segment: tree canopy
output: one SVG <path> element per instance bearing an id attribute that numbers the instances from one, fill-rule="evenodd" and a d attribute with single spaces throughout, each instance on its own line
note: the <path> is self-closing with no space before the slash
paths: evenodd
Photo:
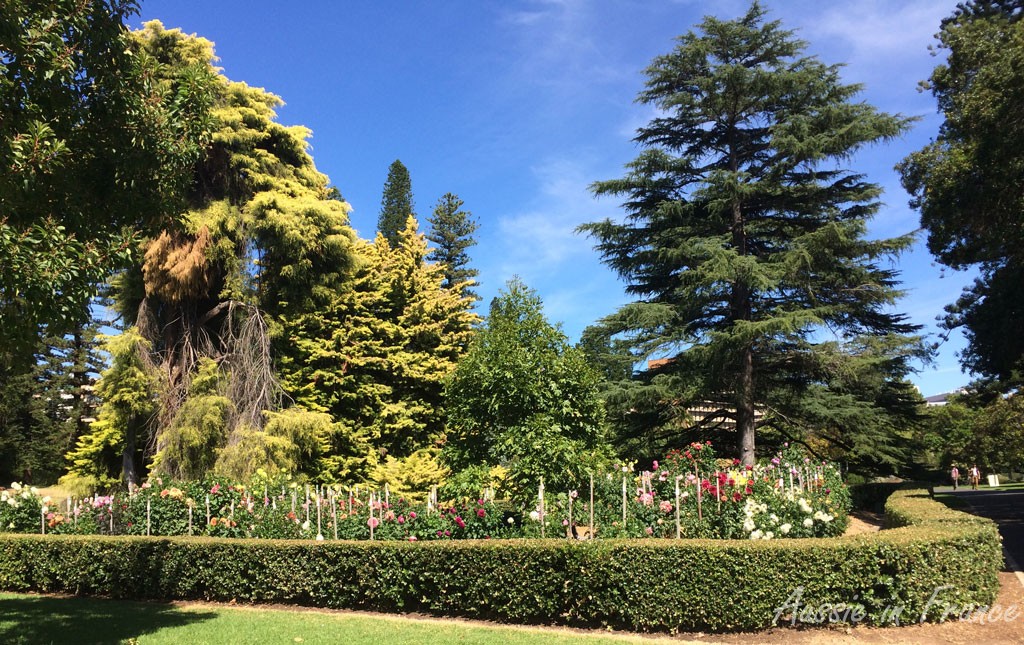
<path id="1" fill-rule="evenodd" d="M 415 217 L 410 175 L 407 168 L 401 161 L 396 159 L 389 167 L 387 177 L 383 188 L 381 208 L 378 223 L 378 230 L 392 246 L 398 244 L 400 234 L 405 226 L 408 217 Z"/>
<path id="2" fill-rule="evenodd" d="M 318 172 L 308 151 L 308 129 L 277 124 L 275 110 L 282 100 L 264 90 L 229 80 L 215 70 L 212 42 L 165 28 L 155 20 L 133 35 L 139 51 L 155 60 L 159 83 L 174 87 L 185 69 L 204 68 L 212 77 L 213 98 L 207 146 L 191 168 L 192 179 L 180 211 L 152 221 L 139 245 L 134 264 L 114 278 L 113 293 L 116 307 L 145 343 L 135 345 L 143 354 L 141 366 L 151 371 L 159 406 L 138 433 L 145 460 L 160 454 L 157 466 L 169 473 L 193 472 L 195 464 L 181 463 L 181 458 L 213 463 L 215 451 L 239 445 L 254 454 L 272 455 L 270 435 L 262 434 L 268 413 L 282 408 L 283 400 L 272 358 L 274 351 L 286 355 L 292 345 L 282 334 L 285 320 L 329 302 L 329 296 L 355 268 L 355 234 L 347 222 L 348 204 L 333 198 L 325 175 Z M 212 422 L 200 428 L 215 435 L 197 443 L 191 451 L 183 449 L 182 433 L 197 427 L 196 417 Z M 143 463 L 126 459 L 125 479 L 137 479 Z M 126 456 L 135 448 L 126 440 Z M 231 451 L 218 453 L 227 460 Z"/>
<path id="3" fill-rule="evenodd" d="M 446 193 L 438 201 L 429 220 L 430 228 L 427 239 L 437 245 L 428 256 L 428 260 L 442 265 L 444 274 L 443 288 L 450 289 L 461 283 L 474 280 L 480 272 L 469 266 L 470 258 L 467 249 L 477 243 L 473 236 L 479 225 L 469 212 L 461 210 L 464 203 L 456 194 Z M 471 288 L 465 287 L 462 294 L 477 300 L 478 296 Z"/>
<path id="4" fill-rule="evenodd" d="M 40 324 L 48 325 L 50 334 L 59 334 L 87 321 L 89 300 L 112 267 L 123 266 L 132 255 L 134 231 L 178 209 L 192 170 L 206 140 L 211 75 L 206 67 L 178 66 L 169 75 L 127 30 L 123 22 L 138 9 L 133 0 L 61 0 L 45 3 L 10 0 L 0 14 L 0 167 L 0 273 L 0 367 L 14 359 L 9 352 L 32 353 Z"/>
<path id="5" fill-rule="evenodd" d="M 516 278 L 491 302 L 489 315 L 464 357 L 458 364 L 447 385 L 448 431 L 441 458 L 456 471 L 481 464 L 504 466 L 508 472 L 508 487 L 518 502 L 529 500 L 542 476 L 550 486 L 566 488 L 579 484 L 588 468 L 594 469 L 609 452 L 603 430 L 604 410 L 598 394 L 598 375 L 586 362 L 583 352 L 570 346 L 564 334 L 545 319 L 540 298 Z"/>
<path id="6" fill-rule="evenodd" d="M 740 458 L 748 465 L 754 462 L 755 428 L 769 424 L 796 432 L 814 421 L 794 403 L 813 389 L 830 388 L 854 355 L 835 351 L 839 344 L 885 339 L 886 350 L 917 346 L 916 328 L 891 309 L 899 294 L 891 258 L 911 243 L 910 236 L 883 240 L 866 240 L 867 219 L 878 210 L 879 187 L 841 165 L 860 147 L 900 135 L 910 119 L 882 113 L 855 98 L 861 87 L 840 83 L 839 69 L 804 53 L 805 46 L 754 2 L 742 18 L 729 21 L 706 17 L 696 30 L 681 36 L 674 51 L 654 59 L 638 101 L 657 108 L 659 114 L 634 138 L 644 149 L 623 178 L 593 184 L 595 194 L 625 197 L 625 220 L 589 223 L 580 228 L 594 237 L 605 262 L 619 274 L 636 300 L 602 321 L 605 334 L 627 342 L 635 360 L 660 359 L 621 392 L 621 423 L 639 437 L 670 439 L 695 426 L 687 411 L 696 404 L 716 410 L 705 421 L 728 419 L 737 427 Z M 832 403 L 872 407 L 853 391 Z M 901 361 L 892 377 L 901 378 L 909 364 Z M 855 416 L 849 408 L 845 429 Z"/>
<path id="7" fill-rule="evenodd" d="M 945 119 L 935 140 L 905 159 L 899 167 L 904 185 L 913 197 L 911 204 L 921 212 L 921 224 L 928 232 L 928 247 L 941 263 L 954 268 L 978 267 L 981 276 L 948 308 L 943 325 L 948 329 L 963 327 L 969 345 L 961 357 L 964 366 L 977 374 L 1005 382 L 1008 389 L 1021 382 L 1024 341 L 1019 332 L 1024 313 L 1024 186 L 1020 180 L 1024 173 L 1024 121 L 1019 117 L 1024 96 L 1021 70 L 1024 66 L 1024 13 L 1018 0 L 980 0 L 962 3 L 942 24 L 937 36 L 940 50 L 949 54 L 923 85 L 931 90 Z"/>

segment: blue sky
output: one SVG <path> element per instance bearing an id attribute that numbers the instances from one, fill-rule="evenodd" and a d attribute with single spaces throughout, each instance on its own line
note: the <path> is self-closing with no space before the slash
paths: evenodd
<path id="1" fill-rule="evenodd" d="M 619 177 L 639 150 L 630 139 L 654 112 L 633 102 L 644 81 L 642 70 L 708 13 L 727 19 L 742 15 L 749 3 L 735 0 L 571 0 L 400 2 L 221 0 L 144 0 L 136 26 L 151 18 L 213 40 L 225 75 L 266 89 L 285 99 L 278 121 L 310 127 L 313 159 L 353 206 L 352 224 L 363 238 L 374 236 L 388 165 L 399 158 L 410 170 L 416 210 L 422 225 L 443 193 L 456 192 L 480 222 L 479 244 L 471 250 L 485 305 L 514 274 L 540 293 L 547 313 L 575 341 L 584 327 L 626 302 L 622 283 L 600 262 L 590 240 L 572 232 L 579 223 L 622 215 L 616 199 L 593 199 L 587 187 L 594 181 Z M 913 130 L 900 140 L 861 151 L 847 166 L 885 187 L 884 206 L 869 228 L 873 238 L 913 232 L 919 225 L 892 166 L 935 136 L 940 121 L 932 96 L 916 89 L 937 62 L 928 52 L 941 19 L 953 11 L 954 0 L 857 0 L 843 4 L 813 0 L 764 1 L 771 14 L 809 43 L 808 51 L 828 63 L 844 63 L 843 80 L 866 85 L 861 98 L 886 111 L 922 117 Z M 907 294 L 898 307 L 937 338 L 935 319 L 970 279 L 970 275 L 941 270 L 927 252 L 922 239 L 898 261 Z M 963 338 L 957 333 L 941 345 L 937 361 L 912 378 L 925 395 L 948 391 L 968 382 L 955 359 Z"/>

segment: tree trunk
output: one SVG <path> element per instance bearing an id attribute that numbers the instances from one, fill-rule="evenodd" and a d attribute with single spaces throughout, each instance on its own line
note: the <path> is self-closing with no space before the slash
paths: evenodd
<path id="1" fill-rule="evenodd" d="M 125 482 L 130 490 L 134 489 L 138 484 L 138 476 L 136 471 L 135 458 L 136 446 L 137 442 L 136 435 L 136 431 L 131 421 L 126 431 L 122 461 L 122 478 Z"/>
<path id="2" fill-rule="evenodd" d="M 745 466 L 755 464 L 755 412 L 753 366 L 753 352 L 751 347 L 747 346 L 744 350 L 736 406 L 736 426 L 739 439 L 739 447 L 741 463 Z"/>
<path id="3" fill-rule="evenodd" d="M 736 387 L 736 424 L 741 464 L 746 466 L 755 464 L 755 410 L 753 348 L 748 341 L 743 347 Z M 750 320 L 752 316 L 750 287 L 738 279 L 733 286 L 732 301 L 732 311 L 733 323 Z M 734 247 L 740 255 L 746 255 L 746 239 L 743 214 L 740 202 L 735 200 L 732 205 L 732 234 Z M 734 160 L 731 168 L 736 171 L 736 165 Z"/>

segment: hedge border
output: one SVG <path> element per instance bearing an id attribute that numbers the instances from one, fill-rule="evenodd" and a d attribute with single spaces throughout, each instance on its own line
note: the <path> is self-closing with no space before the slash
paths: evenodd
<path id="1" fill-rule="evenodd" d="M 801 590 L 795 614 L 804 624 L 828 604 L 859 602 L 866 615 L 851 622 L 902 623 L 941 619 L 944 606 L 989 606 L 995 599 L 1002 560 L 999 535 L 993 522 L 946 508 L 921 490 L 900 490 L 892 495 L 885 506 L 892 530 L 840 538 L 759 541 L 665 540 L 600 540 L 589 542 L 546 540 L 425 542 L 308 542 L 237 539 L 0 535 L 0 590 L 54 592 L 133 599 L 235 601 L 452 615 L 512 622 L 611 626 L 633 630 L 729 631 L 770 627 L 779 607 L 794 605 L 794 591 Z"/>

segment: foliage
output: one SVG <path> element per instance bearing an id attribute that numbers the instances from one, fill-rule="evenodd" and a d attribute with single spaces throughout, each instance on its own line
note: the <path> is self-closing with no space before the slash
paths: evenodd
<path id="1" fill-rule="evenodd" d="M 197 372 L 191 383 L 187 399 L 181 406 L 171 425 L 160 434 L 157 449 L 149 468 L 153 473 L 177 479 L 197 479 L 213 468 L 220 445 L 227 433 L 228 420 L 233 407 L 231 401 L 223 395 L 223 388 L 219 381 L 219 368 L 213 359 L 204 356 L 199 362 Z"/>
<path id="2" fill-rule="evenodd" d="M 390 489 L 391 494 L 412 501 L 419 502 L 424 501 L 427 493 L 435 486 L 443 486 L 449 471 L 437 460 L 437 450 L 421 449 L 402 459 L 387 456 L 384 462 L 376 467 L 371 476 L 372 482 L 381 490 L 387 485 Z"/>
<path id="3" fill-rule="evenodd" d="M 377 229 L 379 234 L 383 235 L 390 245 L 395 246 L 400 244 L 400 235 L 409 217 L 415 217 L 410 177 L 408 170 L 402 162 L 396 159 L 389 167 L 386 181 L 383 190 L 381 208 Z"/>
<path id="4" fill-rule="evenodd" d="M 985 472 L 1024 471 L 1024 396 L 1016 393 L 1008 396 L 997 396 L 986 401 L 972 392 L 950 398 L 945 405 L 929 409 L 928 420 L 916 435 L 924 450 L 928 465 L 946 471 L 954 464 L 958 465 L 966 481 L 966 469 L 975 463 Z"/>
<path id="5" fill-rule="evenodd" d="M 912 242 L 911 236 L 882 240 L 865 240 L 868 218 L 878 210 L 880 188 L 842 166 L 861 147 L 899 136 L 910 122 L 856 100 L 860 86 L 841 84 L 839 69 L 804 54 L 805 44 L 771 20 L 756 1 L 741 19 L 727 21 L 706 17 L 697 30 L 681 36 L 674 51 L 653 60 L 638 100 L 657 109 L 659 114 L 634 139 L 644 148 L 621 179 L 594 183 L 595 194 L 625 197 L 626 220 L 595 222 L 580 228 L 594 237 L 605 262 L 628 282 L 627 291 L 637 299 L 602 321 L 603 335 L 624 340 L 635 359 L 659 359 L 659 363 L 609 398 L 624 439 L 638 441 L 638 453 L 660 450 L 695 431 L 687 409 L 698 404 L 720 410 L 705 425 L 728 419 L 737 430 L 739 455 L 746 466 L 755 462 L 755 430 L 766 423 L 816 433 L 818 421 L 793 404 L 814 388 L 831 388 L 854 356 L 833 363 L 835 342 L 859 343 L 863 337 L 880 338 L 895 364 L 882 377 L 901 379 L 908 369 L 904 357 L 922 353 L 916 327 L 891 310 L 898 296 L 896 274 L 888 261 Z M 852 419 L 865 409 L 885 415 L 884 401 L 847 390 L 830 402 Z"/>
<path id="6" fill-rule="evenodd" d="M 88 305 L 96 284 L 128 260 L 135 228 L 177 209 L 205 139 L 210 97 L 210 75 L 191 67 L 174 70 L 178 81 L 172 85 L 162 82 L 160 65 L 141 50 L 125 28 L 125 21 L 138 10 L 135 0 L 62 0 L 46 3 L 12 0 L 5 3 L 0 26 L 0 168 L 0 265 L 0 370 L 16 353 L 33 350 L 39 325 L 46 324 L 51 335 L 60 335 L 88 317 Z"/>
<path id="7" fill-rule="evenodd" d="M 446 386 L 448 413 L 448 434 L 441 458 L 456 471 L 475 464 L 500 465 L 507 469 L 507 492 L 518 505 L 527 503 L 542 476 L 549 487 L 565 489 L 579 484 L 588 469 L 596 469 L 609 453 L 602 434 L 603 408 L 597 394 L 597 377 L 579 350 L 570 347 L 564 334 L 545 320 L 539 296 L 515 279 L 491 303 L 489 316 Z"/>
<path id="8" fill-rule="evenodd" d="M 428 220 L 430 224 L 430 231 L 427 235 L 427 239 L 437 245 L 426 258 L 430 261 L 443 265 L 444 277 L 441 288 L 450 289 L 461 283 L 473 281 L 474 286 L 478 270 L 469 267 L 470 259 L 467 249 L 478 241 L 473 236 L 479 225 L 469 212 L 460 210 L 464 203 L 456 194 L 446 193 L 440 198 Z M 479 300 L 479 296 L 467 286 L 461 293 L 473 300 Z"/>
<path id="9" fill-rule="evenodd" d="M 157 62 L 159 83 L 176 88 L 185 69 L 202 69 L 211 77 L 211 108 L 207 147 L 190 169 L 192 179 L 182 211 L 151 222 L 138 249 L 138 261 L 113 281 L 115 306 L 151 344 L 146 359 L 167 377 L 159 383 L 157 408 L 152 425 L 153 442 L 146 444 L 145 459 L 157 456 L 159 471 L 176 476 L 197 476 L 219 460 L 219 471 L 232 473 L 263 466 L 297 463 L 293 444 L 265 429 L 266 413 L 283 408 L 283 396 L 272 358 L 286 359 L 292 348 L 286 325 L 291 318 L 325 304 L 334 290 L 351 276 L 355 235 L 348 223 L 349 206 L 335 197 L 326 177 L 317 171 L 308 150 L 308 129 L 278 124 L 275 111 L 282 99 L 266 91 L 229 80 L 217 71 L 212 43 L 153 21 L 133 36 L 139 49 Z M 216 382 L 216 387 L 196 386 L 195 381 Z"/>
<path id="10" fill-rule="evenodd" d="M 477 315 L 470 312 L 472 301 L 461 293 L 463 285 L 442 289 L 442 267 L 426 262 L 427 246 L 415 220 L 409 217 L 394 247 L 381 235 L 372 243 L 359 243 L 357 249 L 361 263 L 352 280 L 337 291 L 327 306 L 292 318 L 284 323 L 294 349 L 281 361 L 282 385 L 297 402 L 311 410 L 327 413 L 344 425 L 344 434 L 350 442 L 369 445 L 376 457 L 403 458 L 423 448 L 437 445 L 444 433 L 444 380 L 467 349 Z M 324 481 L 360 482 L 368 473 L 363 469 L 374 465 L 364 452 L 337 453 L 345 456 L 320 474 Z"/>
<path id="11" fill-rule="evenodd" d="M 95 390 L 102 401 L 97 420 L 90 425 L 89 431 L 78 438 L 75 448 L 66 455 L 70 465 L 68 475 L 73 478 L 86 478 L 100 487 L 108 487 L 120 480 L 134 485 L 140 482 L 142 454 L 152 435 L 152 420 L 156 411 L 155 390 L 158 382 L 157 377 L 143 359 L 149 349 L 149 344 L 133 326 L 116 336 L 104 337 L 103 349 L 111 355 L 110 367 L 103 372 Z"/>
<path id="12" fill-rule="evenodd" d="M 887 608 L 901 607 L 900 621 L 916 620 L 927 607 L 926 619 L 940 620 L 947 601 L 959 606 L 990 606 L 995 599 L 1002 560 L 997 530 L 992 522 L 949 510 L 920 491 L 899 491 L 889 500 L 887 512 L 906 527 L 853 538 L 792 541 L 617 540 L 578 542 L 564 540 L 388 542 L 265 542 L 185 538 L 162 539 L 61 536 L 0 536 L 0 589 L 48 593 L 66 592 L 128 598 L 290 603 L 326 607 L 433 613 L 521 622 L 602 625 L 633 630 L 750 630 L 769 626 L 781 608 L 795 589 L 803 589 L 801 604 L 816 608 L 825 603 L 861 603 L 867 622 L 885 623 Z M 937 599 L 932 597 L 938 587 L 949 593 Z"/>
<path id="13" fill-rule="evenodd" d="M 906 158 L 899 167 L 904 186 L 913 197 L 911 204 L 920 210 L 922 226 L 928 231 L 928 247 L 941 263 L 954 268 L 979 267 L 981 276 L 948 308 L 944 326 L 948 329 L 963 327 L 969 343 L 961 358 L 965 367 L 978 374 L 1004 381 L 1007 390 L 1019 381 L 1024 342 L 1017 331 L 1024 273 L 1024 240 L 1021 223 L 1024 212 L 1024 191 L 1019 180 L 1024 171 L 1024 126 L 1016 116 L 1024 99 L 1020 70 L 1024 60 L 1024 15 L 1017 0 L 973 0 L 958 4 L 952 15 L 943 20 L 937 36 L 939 49 L 946 54 L 923 85 L 932 92 L 945 119 L 936 140 Z"/>
<path id="14" fill-rule="evenodd" d="M 0 532 L 29 533 L 39 532 L 41 528 L 42 509 L 49 499 L 39 496 L 37 489 L 24 487 L 20 484 L 13 483 L 10 490 L 0 490 Z"/>
<path id="15" fill-rule="evenodd" d="M 98 350 L 97 323 L 77 326 L 64 337 L 44 337 L 36 350 L 32 367 L 16 370 L 5 379 L 0 379 L 0 481 L 15 479 L 34 484 L 45 485 L 54 483 L 64 470 L 64 456 L 74 445 L 78 437 L 88 430 L 88 424 L 94 416 L 99 402 L 93 390 L 95 380 L 105 364 Z"/>

